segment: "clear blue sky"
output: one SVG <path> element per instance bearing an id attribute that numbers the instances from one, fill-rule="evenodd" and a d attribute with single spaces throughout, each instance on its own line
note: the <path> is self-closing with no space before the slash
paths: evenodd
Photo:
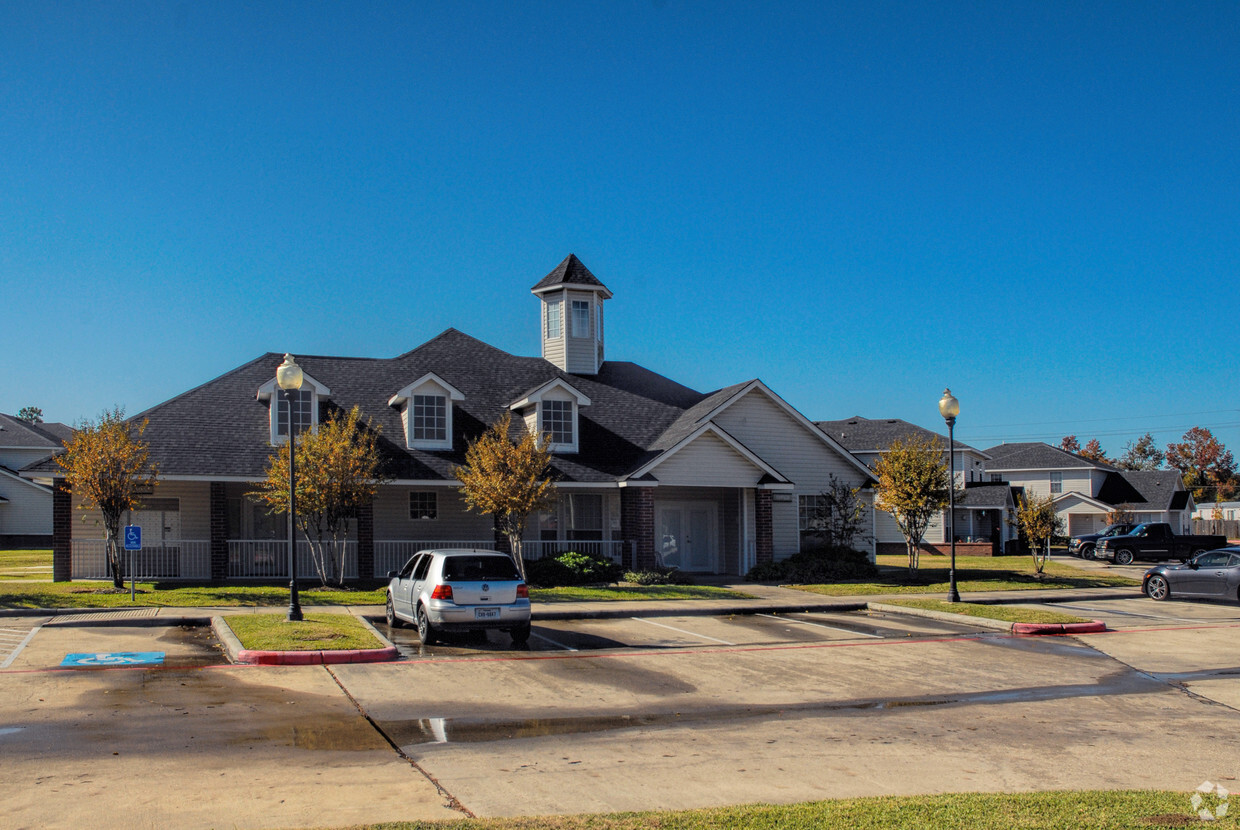
<path id="1" fill-rule="evenodd" d="M 957 437 L 981 447 L 1003 440 L 1099 436 L 1112 452 L 1147 429 L 1163 444 L 1200 423 L 1240 451 L 1240 405 L 1234 336 L 1240 256 L 1240 4 L 1230 3 L 655 2 L 2 3 L 0 15 L 0 412 L 41 405 L 48 420 L 73 422 L 119 403 L 134 414 L 268 351 L 387 357 L 409 350 L 450 325 L 516 354 L 538 354 L 537 302 L 527 291 L 571 250 L 608 286 L 608 357 L 640 363 L 702 391 L 758 376 L 811 418 L 898 417 L 937 429 L 936 400 L 949 385 L 962 401 Z"/>

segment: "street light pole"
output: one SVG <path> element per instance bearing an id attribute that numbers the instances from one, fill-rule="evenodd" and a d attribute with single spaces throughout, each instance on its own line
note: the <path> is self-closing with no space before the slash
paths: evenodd
<path id="1" fill-rule="evenodd" d="M 284 361 L 277 369 L 277 383 L 283 391 L 286 403 L 288 420 L 289 472 L 288 529 L 288 560 L 290 597 L 287 615 L 287 621 L 300 621 L 304 619 L 299 600 L 296 570 L 296 543 L 295 452 L 296 420 L 294 412 L 294 402 L 303 382 L 303 373 L 290 354 L 286 354 Z"/>
<path id="2" fill-rule="evenodd" d="M 949 589 L 948 602 L 961 602 L 956 581 L 956 542 L 954 530 L 955 487 L 954 468 L 954 424 L 960 408 L 958 400 L 951 394 L 950 389 L 946 389 L 939 403 L 939 409 L 949 429 L 949 511 L 947 525 L 950 542 L 950 554 Z"/>

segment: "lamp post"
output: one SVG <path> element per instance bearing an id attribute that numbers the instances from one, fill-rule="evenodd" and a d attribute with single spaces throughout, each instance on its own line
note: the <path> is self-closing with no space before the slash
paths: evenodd
<path id="1" fill-rule="evenodd" d="M 949 430 L 949 511 L 947 525 L 950 542 L 951 561 L 949 575 L 949 602 L 959 602 L 960 598 L 956 582 L 956 543 L 954 531 L 954 492 L 955 488 L 954 471 L 954 424 L 960 410 L 959 401 L 951 394 L 950 389 L 945 389 L 944 394 L 938 403 L 939 411 L 944 418 Z"/>
<path id="2" fill-rule="evenodd" d="M 286 354 L 276 373 L 277 384 L 283 392 L 287 407 L 289 456 L 288 546 L 288 558 L 290 598 L 287 616 L 288 621 L 303 621 L 303 614 L 300 606 L 296 574 L 296 525 L 295 520 L 296 510 L 295 487 L 295 453 L 296 419 L 294 413 L 294 403 L 303 382 L 303 372 L 290 354 Z"/>

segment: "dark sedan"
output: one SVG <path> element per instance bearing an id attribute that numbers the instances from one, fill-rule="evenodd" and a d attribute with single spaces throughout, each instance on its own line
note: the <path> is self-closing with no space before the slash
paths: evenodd
<path id="1" fill-rule="evenodd" d="M 1152 599 L 1165 600 L 1173 595 L 1177 597 L 1198 597 L 1222 599 L 1240 599 L 1240 547 L 1228 547 L 1199 554 L 1184 564 L 1164 564 L 1147 570 L 1143 580 L 1143 592 Z"/>

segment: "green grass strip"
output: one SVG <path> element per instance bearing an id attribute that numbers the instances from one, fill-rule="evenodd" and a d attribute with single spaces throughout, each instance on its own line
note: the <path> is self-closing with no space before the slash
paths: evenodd
<path id="1" fill-rule="evenodd" d="M 981 604 L 965 602 L 952 603 L 936 599 L 898 599 L 889 601 L 888 605 L 907 607 L 968 616 L 986 618 L 1016 623 L 1042 623 L 1063 624 L 1089 622 L 1089 619 L 1056 611 L 1000 605 Z"/>
<path id="2" fill-rule="evenodd" d="M 200 608 L 209 607 L 279 607 L 288 603 L 289 591 L 288 586 L 226 585 L 185 585 L 138 581 L 136 601 L 131 601 L 127 582 L 124 591 L 117 591 L 107 581 L 42 582 L 10 581 L 0 583 L 0 608 L 110 608 L 143 606 Z M 382 605 L 385 600 L 385 589 L 337 589 L 303 588 L 300 593 L 302 604 L 327 606 Z"/>
<path id="3" fill-rule="evenodd" d="M 1204 826 L 1190 805 L 1190 792 L 1131 790 L 999 794 L 950 794 L 926 796 L 861 798 L 782 805 L 757 805 L 684 811 L 601 814 L 364 825 L 369 830 L 557 830 L 722 830 L 959 830 L 1124 830 L 1191 826 L 1236 827 L 1236 819 L 1231 815 Z M 1218 802 L 1212 796 L 1204 806 L 1214 809 Z"/>
<path id="4" fill-rule="evenodd" d="M 283 614 L 237 614 L 226 616 L 224 620 L 241 642 L 244 648 L 252 650 L 290 651 L 346 650 L 355 649 L 377 649 L 385 647 L 364 624 L 350 613 L 306 613 L 304 621 L 290 623 Z"/>

